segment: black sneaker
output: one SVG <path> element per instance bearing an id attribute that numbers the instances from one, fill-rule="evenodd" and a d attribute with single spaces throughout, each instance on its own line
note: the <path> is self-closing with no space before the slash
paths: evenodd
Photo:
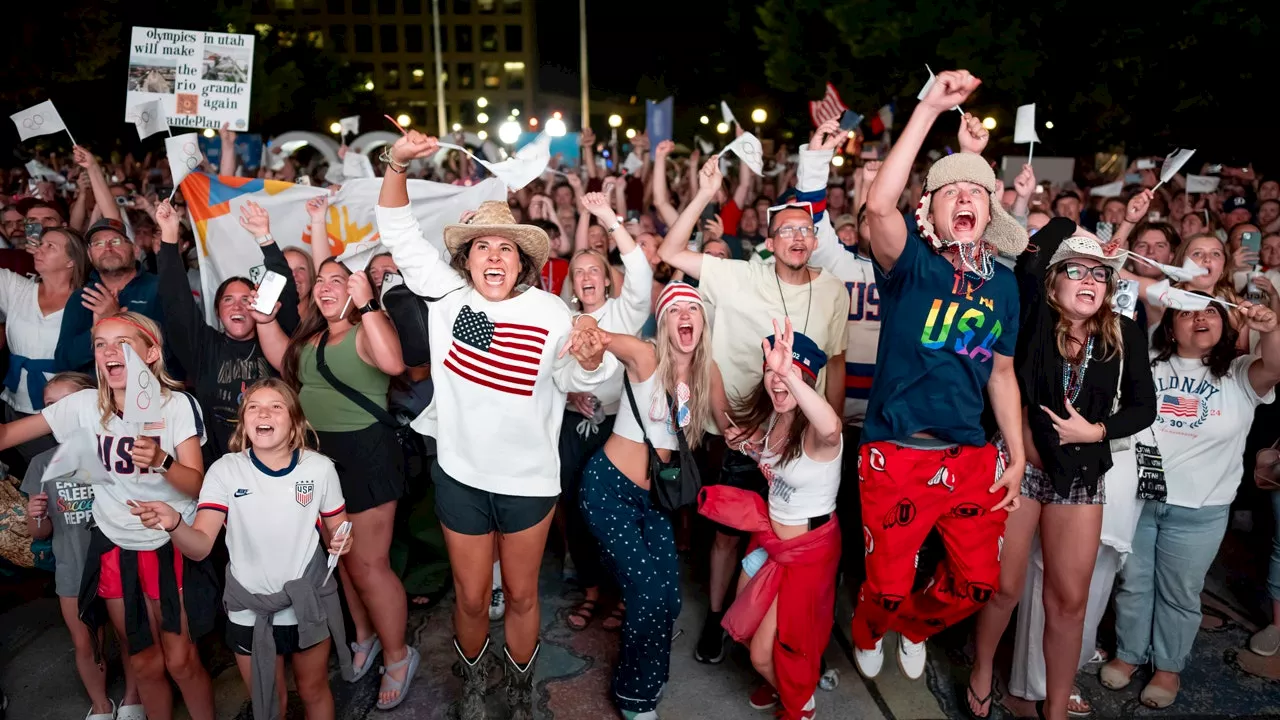
<path id="1" fill-rule="evenodd" d="M 727 651 L 727 635 L 721 625 L 723 612 L 709 612 L 695 650 L 695 659 L 700 663 L 717 664 L 723 661 Z"/>

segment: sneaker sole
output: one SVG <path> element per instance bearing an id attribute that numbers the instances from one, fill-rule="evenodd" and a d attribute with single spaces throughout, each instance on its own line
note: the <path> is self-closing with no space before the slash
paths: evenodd
<path id="1" fill-rule="evenodd" d="M 918 676 L 912 676 L 904 666 L 901 655 L 897 655 L 897 663 L 901 673 L 905 678 L 911 681 L 916 681 L 921 679 L 925 673 L 925 669 L 923 668 Z"/>
<path id="2" fill-rule="evenodd" d="M 751 708 L 755 710 L 762 711 L 772 709 L 777 707 L 778 703 L 776 700 L 764 705 L 759 705 L 749 699 L 748 703 Z"/>
<path id="3" fill-rule="evenodd" d="M 861 664 L 857 662 L 856 657 L 854 662 L 855 668 L 861 677 L 869 680 L 877 678 L 883 668 L 883 662 L 881 668 L 874 673 L 869 673 L 865 671 Z"/>

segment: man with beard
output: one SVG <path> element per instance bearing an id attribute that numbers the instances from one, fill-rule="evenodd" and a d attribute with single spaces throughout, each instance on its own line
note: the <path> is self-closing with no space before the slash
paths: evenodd
<path id="1" fill-rule="evenodd" d="M 878 676 L 883 663 L 882 637 L 890 630 L 899 632 L 898 665 L 910 680 L 924 675 L 926 638 L 976 612 L 994 594 L 999 581 L 999 554 L 1007 510 L 1016 509 L 1025 465 L 1021 400 L 1013 362 L 1020 312 L 1017 282 L 1011 270 L 994 261 L 997 254 L 1018 257 L 1029 243 L 1026 231 L 999 205 L 995 174 L 981 155 L 964 151 L 943 157 L 930 168 L 915 216 L 917 229 L 911 230 L 896 207 L 928 131 L 940 116 L 966 101 L 981 82 L 965 71 L 943 71 L 917 107 L 868 190 L 866 213 L 880 305 L 880 342 L 858 457 L 867 580 L 862 586 L 852 624 L 856 666 L 866 678 Z M 947 552 L 927 590 L 912 594 L 917 551 L 935 526 Z M 983 428 L 984 388 L 1009 451 L 1003 462 Z"/>
<path id="2" fill-rule="evenodd" d="M 722 373 L 727 398 L 731 404 L 742 402 L 762 382 L 763 370 L 760 355 L 760 340 L 773 333 L 773 323 L 789 317 L 796 332 L 810 337 L 830 358 L 815 386 L 838 412 L 843 412 L 845 388 L 845 354 L 849 297 L 842 283 L 826 271 L 808 267 L 816 244 L 814 217 L 825 209 L 825 188 L 813 193 L 798 193 L 795 200 L 766 212 L 766 245 L 776 261 L 768 264 L 720 258 L 688 250 L 688 239 L 703 210 L 723 187 L 718 156 L 713 156 L 701 167 L 698 192 L 673 225 L 658 251 L 664 262 L 698 281 L 703 300 L 713 308 L 712 353 Z M 736 574 L 736 562 L 743 533 L 718 527 L 711 555 L 710 610 L 694 655 L 700 662 L 719 663 L 726 654 L 725 633 L 721 626 L 725 595 Z M 726 483 L 765 495 L 769 489 L 754 460 L 732 448 L 736 429 L 730 427 L 724 440 L 711 436 L 703 468 L 720 469 L 718 481 L 704 469 L 703 484 Z M 717 413 L 717 423 L 727 423 L 724 413 Z"/>
<path id="3" fill-rule="evenodd" d="M 72 293 L 66 304 L 55 356 L 55 371 L 73 371 L 92 372 L 93 356 L 91 328 L 100 320 L 122 310 L 137 311 L 163 325 L 163 316 L 158 293 L 158 277 L 142 269 L 135 259 L 135 246 L 127 236 L 124 224 L 119 219 L 103 218 L 92 225 L 85 235 L 90 261 L 94 268 L 85 287 Z M 166 361 L 172 363 L 166 348 Z M 175 366 L 168 364 L 172 375 Z"/>

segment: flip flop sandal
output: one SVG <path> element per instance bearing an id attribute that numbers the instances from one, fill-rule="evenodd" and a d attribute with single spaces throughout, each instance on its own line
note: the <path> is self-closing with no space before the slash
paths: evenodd
<path id="1" fill-rule="evenodd" d="M 1110 658 L 1108 653 L 1104 650 L 1100 648 L 1095 648 L 1094 652 L 1086 664 L 1101 664 L 1109 662 Z"/>
<path id="2" fill-rule="evenodd" d="M 995 689 L 995 684 L 993 679 L 991 689 L 985 697 L 979 697 L 970 685 L 966 682 L 966 697 L 962 709 L 966 715 L 972 720 L 986 720 L 991 717 L 996 694 Z M 987 714 L 979 714 L 974 711 L 969 701 L 971 697 L 979 707 L 987 706 Z"/>
<path id="3" fill-rule="evenodd" d="M 1080 718 L 1089 717 L 1093 715 L 1094 709 L 1084 696 L 1080 688 L 1073 687 L 1069 700 L 1067 711 L 1069 716 Z M 1072 703 L 1077 706 L 1087 708 L 1084 710 L 1071 710 Z"/>
<path id="4" fill-rule="evenodd" d="M 620 605 L 615 605 L 607 618 L 602 622 L 602 626 L 605 630 L 614 631 L 620 630 L 623 625 L 625 618 L 625 608 Z"/>
<path id="5" fill-rule="evenodd" d="M 376 706 L 377 710 L 390 710 L 398 706 L 404 699 L 415 675 L 420 662 L 420 656 L 417 650 L 410 645 L 407 656 L 402 660 L 380 668 L 383 686 L 390 691 L 399 691 L 396 699 L 389 703 L 385 704 L 378 702 Z M 397 680 L 389 675 L 389 671 L 397 670 L 408 665 L 403 680 Z M 381 687 L 379 693 L 383 692 Z"/>
<path id="6" fill-rule="evenodd" d="M 359 681 L 374 667 L 376 659 L 382 649 L 380 638 L 375 635 L 363 643 L 351 642 L 350 645 L 353 656 L 357 653 L 364 653 L 366 656 L 364 664 L 358 668 L 354 668 L 354 674 L 350 682 L 354 683 Z"/>
<path id="7" fill-rule="evenodd" d="M 585 600 L 568 613 L 565 619 L 566 625 L 572 630 L 579 632 L 585 630 L 590 624 L 594 617 L 597 605 L 597 601 L 591 600 Z M 581 626 L 575 624 L 575 619 L 581 621 Z"/>
<path id="8" fill-rule="evenodd" d="M 112 699 L 112 708 L 111 712 L 94 714 L 92 708 L 86 716 L 86 720 L 115 720 L 117 712 L 117 707 L 114 701 Z"/>

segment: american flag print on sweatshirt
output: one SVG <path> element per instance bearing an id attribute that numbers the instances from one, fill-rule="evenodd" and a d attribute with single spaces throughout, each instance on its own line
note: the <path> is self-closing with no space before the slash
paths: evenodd
<path id="1" fill-rule="evenodd" d="M 444 366 L 459 377 L 483 387 L 520 396 L 532 396 L 548 334 L 547 329 L 523 324 L 492 322 L 484 312 L 476 312 L 464 304 L 452 327 L 453 341 L 444 361 Z"/>

